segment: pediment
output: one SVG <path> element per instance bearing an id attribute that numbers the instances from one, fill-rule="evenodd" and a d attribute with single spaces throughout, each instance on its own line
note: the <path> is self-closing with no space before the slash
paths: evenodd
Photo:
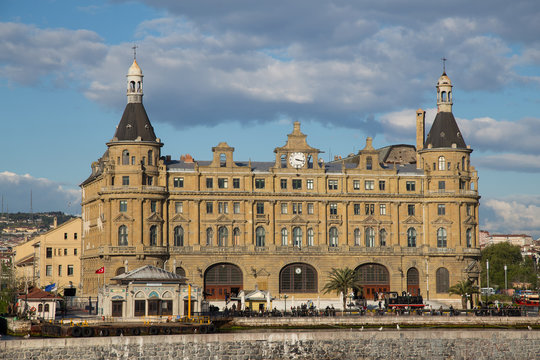
<path id="1" fill-rule="evenodd" d="M 371 224 L 375 225 L 381 223 L 376 218 L 370 215 L 371 216 L 369 216 L 365 218 L 360 222 L 363 224 Z"/>
<path id="2" fill-rule="evenodd" d="M 189 220 L 185 218 L 185 217 L 180 214 L 176 214 L 172 219 L 172 222 L 189 222 Z"/>
<path id="3" fill-rule="evenodd" d="M 474 217 L 470 216 L 468 216 L 464 221 L 463 223 L 469 225 L 477 225 L 476 219 Z"/>
<path id="4" fill-rule="evenodd" d="M 402 223 L 407 224 L 422 224 L 422 221 L 417 218 L 414 216 L 410 216 Z"/>
<path id="5" fill-rule="evenodd" d="M 225 223 L 223 222 L 230 223 L 231 221 L 231 219 L 227 216 L 223 214 L 219 215 L 216 219 L 216 222 L 218 222 Z"/>
<path id="6" fill-rule="evenodd" d="M 123 213 L 120 213 L 120 214 L 112 220 L 115 222 L 130 222 L 134 221 L 134 219 L 130 217 Z"/>
<path id="7" fill-rule="evenodd" d="M 431 224 L 444 225 L 451 225 L 453 222 L 444 217 L 439 217 L 430 223 L 433 223 Z"/>
<path id="8" fill-rule="evenodd" d="M 265 268 L 263 268 L 258 271 L 257 272 L 257 276 L 268 276 L 266 277 L 270 276 L 270 274 Z"/>
<path id="9" fill-rule="evenodd" d="M 295 217 L 294 215 L 290 221 L 292 223 L 306 223 L 306 220 L 300 216 L 299 215 L 295 215 Z"/>
<path id="10" fill-rule="evenodd" d="M 145 220 L 148 222 L 163 222 L 163 219 L 156 213 L 154 213 Z"/>

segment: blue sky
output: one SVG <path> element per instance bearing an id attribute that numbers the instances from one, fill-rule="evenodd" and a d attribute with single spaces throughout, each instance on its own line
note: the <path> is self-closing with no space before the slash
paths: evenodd
<path id="1" fill-rule="evenodd" d="M 9 211 L 29 211 L 32 188 L 34 211 L 60 210 L 76 214 L 80 212 L 79 184 L 90 174 L 90 165 L 100 157 L 114 133 L 125 105 L 125 75 L 132 61 L 132 44 L 138 44 L 137 59 L 145 75 L 144 103 L 157 135 L 165 144 L 162 153 L 177 158 L 186 152 L 203 161 L 211 157 L 211 147 L 223 141 L 234 147 L 236 160 L 272 160 L 274 147 L 283 145 L 294 121 L 299 119 L 311 145 L 324 151 L 325 159 L 358 151 L 370 135 L 377 147 L 397 143 L 415 144 L 415 109 L 426 109 L 429 123 L 435 115 L 435 85 L 442 71 L 441 57 L 447 57 L 446 70 L 454 85 L 454 113 L 467 143 L 473 148 L 472 163 L 479 170 L 481 201 L 481 228 L 496 233 L 526 233 L 540 237 L 540 113 L 540 39 L 540 3 L 533 1 L 484 1 L 458 0 L 444 4 L 421 0 L 404 2 L 399 0 L 370 1 L 310 0 L 259 2 L 247 0 L 211 1 L 140 0 L 134 1 L 3 0 L 0 5 L 0 115 L 2 130 L 0 173 L 0 192 Z"/>

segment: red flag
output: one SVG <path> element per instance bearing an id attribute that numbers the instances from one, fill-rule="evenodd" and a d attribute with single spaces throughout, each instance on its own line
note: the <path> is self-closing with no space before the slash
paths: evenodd
<path id="1" fill-rule="evenodd" d="M 94 272 L 97 274 L 102 274 L 106 271 L 105 270 L 104 266 Z"/>

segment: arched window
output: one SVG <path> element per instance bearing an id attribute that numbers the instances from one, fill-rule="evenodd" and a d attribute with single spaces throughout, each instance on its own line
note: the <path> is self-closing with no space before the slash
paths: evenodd
<path id="1" fill-rule="evenodd" d="M 338 231 L 336 227 L 331 227 L 329 230 L 329 246 L 332 247 L 337 247 L 338 245 Z"/>
<path id="2" fill-rule="evenodd" d="M 135 91 L 135 81 L 130 81 L 129 85 L 130 87 L 130 91 L 133 92 Z"/>
<path id="3" fill-rule="evenodd" d="M 174 246 L 184 246 L 184 231 L 182 227 L 183 226 L 178 226 L 174 228 Z"/>
<path id="4" fill-rule="evenodd" d="M 295 227 L 293 230 L 293 246 L 301 248 L 302 246 L 302 238 L 303 236 L 302 231 L 300 227 Z"/>
<path id="5" fill-rule="evenodd" d="M 441 94 L 441 100 L 444 102 L 448 101 L 447 100 L 447 95 L 446 91 L 442 91 Z"/>
<path id="6" fill-rule="evenodd" d="M 222 247 L 227 246 L 228 231 L 226 227 L 223 226 L 218 229 L 218 246 Z"/>
<path id="7" fill-rule="evenodd" d="M 415 229 L 413 228 L 409 228 L 407 231 L 407 241 L 408 247 L 416 247 L 417 233 Z"/>
<path id="8" fill-rule="evenodd" d="M 472 247 L 472 231 L 470 228 L 466 230 L 466 247 L 468 248 Z"/>
<path id="9" fill-rule="evenodd" d="M 354 231 L 354 245 L 356 246 L 360 246 L 361 244 L 361 233 L 359 228 L 356 228 Z"/>
<path id="10" fill-rule="evenodd" d="M 121 225 L 118 230 L 118 245 L 121 246 L 127 246 L 128 244 L 128 230 L 126 225 Z"/>
<path id="11" fill-rule="evenodd" d="M 180 276 L 185 277 L 186 275 L 185 270 L 181 267 L 176 267 L 175 272 L 175 274 Z"/>
<path id="12" fill-rule="evenodd" d="M 39 304 L 38 307 L 38 312 L 43 312 L 43 304 Z"/>
<path id="13" fill-rule="evenodd" d="M 213 229 L 209 227 L 209 228 L 206 229 L 206 244 L 207 246 L 211 246 L 213 242 Z"/>
<path id="14" fill-rule="evenodd" d="M 49 304 L 45 304 L 44 307 L 44 312 L 49 312 L 50 305 Z"/>
<path id="15" fill-rule="evenodd" d="M 226 163 L 227 163 L 226 159 L 226 155 L 225 153 L 221 153 L 220 156 L 220 167 L 226 167 Z"/>
<path id="16" fill-rule="evenodd" d="M 150 150 L 148 152 L 148 165 L 152 165 L 153 163 L 153 152 L 154 151 Z"/>
<path id="17" fill-rule="evenodd" d="M 157 227 L 156 225 L 152 225 L 150 228 L 150 246 L 156 246 L 157 244 Z"/>
<path id="18" fill-rule="evenodd" d="M 119 267 L 115 272 L 115 276 L 118 276 L 125 273 L 126 271 L 125 272 L 125 267 Z"/>
<path id="19" fill-rule="evenodd" d="M 236 227 L 236 228 L 233 229 L 233 233 L 232 246 L 236 246 L 239 245 L 240 241 L 240 229 Z"/>
<path id="20" fill-rule="evenodd" d="M 262 226 L 258 226 L 256 230 L 256 244 L 254 244 L 258 247 L 264 247 L 265 245 L 265 230 Z"/>
<path id="21" fill-rule="evenodd" d="M 449 273 L 447 269 L 442 267 L 436 270 L 436 292 L 439 293 L 448 293 L 449 285 Z"/>
<path id="22" fill-rule="evenodd" d="M 445 170 L 446 163 L 445 162 L 445 158 L 444 156 L 440 156 L 438 159 L 438 170 Z"/>
<path id="23" fill-rule="evenodd" d="M 381 229 L 379 232 L 379 245 L 382 247 L 386 246 L 386 243 L 387 233 L 385 229 Z"/>
<path id="24" fill-rule="evenodd" d="M 439 228 L 437 231 L 437 247 L 440 248 L 446 248 L 447 246 L 447 232 L 445 228 Z"/>
<path id="25" fill-rule="evenodd" d="M 314 232 L 312 228 L 309 228 L 307 232 L 307 246 L 313 246 L 314 244 Z"/>
<path id="26" fill-rule="evenodd" d="M 286 266 L 280 271 L 279 283 L 280 293 L 318 293 L 318 288 L 317 271 L 310 265 L 303 263 L 294 263 Z"/>
<path id="27" fill-rule="evenodd" d="M 372 170 L 372 157 L 368 156 L 366 159 L 366 169 L 368 170 Z"/>
<path id="28" fill-rule="evenodd" d="M 413 267 L 407 271 L 407 292 L 414 296 L 420 295 L 419 294 L 419 273 L 417 269 Z"/>
<path id="29" fill-rule="evenodd" d="M 281 245 L 283 246 L 287 246 L 288 244 L 288 230 L 286 228 L 282 228 L 281 231 Z"/>
<path id="30" fill-rule="evenodd" d="M 123 150 L 122 155 L 122 165 L 129 165 L 129 157 L 130 159 L 129 151 L 127 150 Z"/>
<path id="31" fill-rule="evenodd" d="M 214 299 L 225 300 L 227 296 L 237 296 L 239 292 L 243 289 L 243 275 L 241 270 L 238 266 L 228 263 L 219 263 L 214 265 L 213 265 L 205 272 L 204 279 L 204 290 L 207 295 L 207 299 Z"/>
<path id="32" fill-rule="evenodd" d="M 368 227 L 365 232 L 365 246 L 368 247 L 374 247 L 375 245 L 375 232 L 373 228 L 372 227 Z"/>

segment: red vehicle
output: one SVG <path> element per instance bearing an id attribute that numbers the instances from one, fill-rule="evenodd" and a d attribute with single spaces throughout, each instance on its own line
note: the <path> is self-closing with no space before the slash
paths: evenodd
<path id="1" fill-rule="evenodd" d="M 523 290 L 525 291 L 520 291 L 515 294 L 513 298 L 513 301 L 515 305 L 526 306 L 532 306 L 536 307 L 540 306 L 540 295 L 538 292 L 534 292 L 529 290 Z"/>

